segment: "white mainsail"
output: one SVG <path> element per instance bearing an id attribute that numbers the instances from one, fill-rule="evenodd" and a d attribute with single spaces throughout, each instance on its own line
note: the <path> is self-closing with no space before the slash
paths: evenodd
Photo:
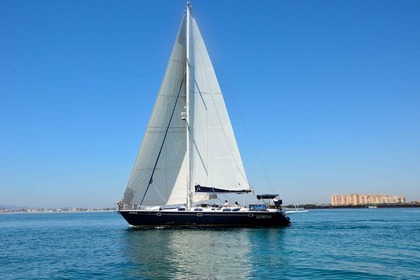
<path id="1" fill-rule="evenodd" d="M 192 15 L 187 21 L 188 12 L 183 19 L 172 52 L 168 66 L 132 172 L 122 202 L 125 207 L 137 207 L 141 205 L 154 205 L 185 204 L 187 200 L 187 194 L 197 185 L 231 191 L 250 190 L 231 124 L 221 91 L 211 62 L 196 22 Z M 189 87 L 186 87 L 187 49 L 189 43 Z M 181 117 L 182 113 L 188 114 L 188 125 Z M 185 112 L 186 108 L 186 96 L 189 96 L 189 112 Z M 190 88 L 190 93 L 186 94 L 186 88 Z M 189 152 L 187 152 L 187 145 L 189 141 Z M 190 36 L 185 36 L 188 29 Z M 188 37 L 190 42 L 185 42 Z M 186 132 L 189 125 L 189 133 Z"/>
<path id="2" fill-rule="evenodd" d="M 185 123 L 179 117 L 185 105 L 185 18 L 184 17 L 175 42 L 163 81 L 157 97 L 155 105 L 150 119 L 133 169 L 123 199 L 123 204 L 128 206 L 144 204 L 147 205 L 162 205 L 166 204 L 172 192 L 178 177 L 182 173 L 186 174 L 186 170 L 181 171 L 182 163 L 184 159 L 186 150 L 185 141 L 186 130 Z M 184 199 L 181 203 L 186 203 Z"/>

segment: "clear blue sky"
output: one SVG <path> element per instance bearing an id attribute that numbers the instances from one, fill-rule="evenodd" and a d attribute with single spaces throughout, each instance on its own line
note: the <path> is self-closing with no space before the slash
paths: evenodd
<path id="1" fill-rule="evenodd" d="M 408 200 L 420 200 L 420 1 L 256 1 L 196 1 L 192 2 L 195 15 L 214 65 L 231 117 L 251 185 L 263 192 L 272 192 L 252 146 L 256 148 L 275 191 L 280 193 L 286 203 L 328 202 L 332 193 L 381 193 L 406 196 Z M 185 7 L 185 1 L 63 1 L 0 0 L 0 204 L 37 207 L 109 207 L 122 197 L 157 94 Z"/>

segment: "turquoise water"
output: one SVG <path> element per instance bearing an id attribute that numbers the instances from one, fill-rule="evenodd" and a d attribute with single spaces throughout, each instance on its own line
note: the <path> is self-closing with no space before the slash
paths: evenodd
<path id="1" fill-rule="evenodd" d="M 276 229 L 246 229 L 170 230 L 166 229 L 140 230 L 131 229 L 118 213 L 48 213 L 0 214 L 0 279 L 227 279 L 407 279 L 420 279 L 420 208 L 409 209 L 361 209 L 315 210 L 290 216 L 293 222 L 291 227 Z"/>

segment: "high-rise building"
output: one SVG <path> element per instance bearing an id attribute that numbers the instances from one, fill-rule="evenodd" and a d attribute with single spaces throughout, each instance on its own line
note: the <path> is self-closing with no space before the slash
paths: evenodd
<path id="1" fill-rule="evenodd" d="M 393 196 L 381 194 L 346 194 L 348 195 L 333 194 L 331 197 L 331 206 L 338 206 L 361 205 L 376 204 L 391 203 L 389 204 L 398 203 L 405 203 L 407 199 L 403 196 Z"/>

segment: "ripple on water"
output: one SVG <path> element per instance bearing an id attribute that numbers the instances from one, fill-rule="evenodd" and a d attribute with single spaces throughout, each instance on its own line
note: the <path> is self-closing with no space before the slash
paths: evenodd
<path id="1" fill-rule="evenodd" d="M 287 228 L 273 229 L 174 229 L 136 230 L 130 229 L 123 219 L 115 213 L 69 213 L 0 215 L 0 260 L 1 264 L 0 279 L 31 279 L 44 278 L 67 279 L 189 279 L 193 278 L 204 279 L 248 278 L 317 279 L 417 279 L 420 274 L 419 243 L 420 224 L 419 217 L 420 212 L 407 209 L 397 209 L 351 210 L 315 210 L 292 216 L 293 225 Z"/>

